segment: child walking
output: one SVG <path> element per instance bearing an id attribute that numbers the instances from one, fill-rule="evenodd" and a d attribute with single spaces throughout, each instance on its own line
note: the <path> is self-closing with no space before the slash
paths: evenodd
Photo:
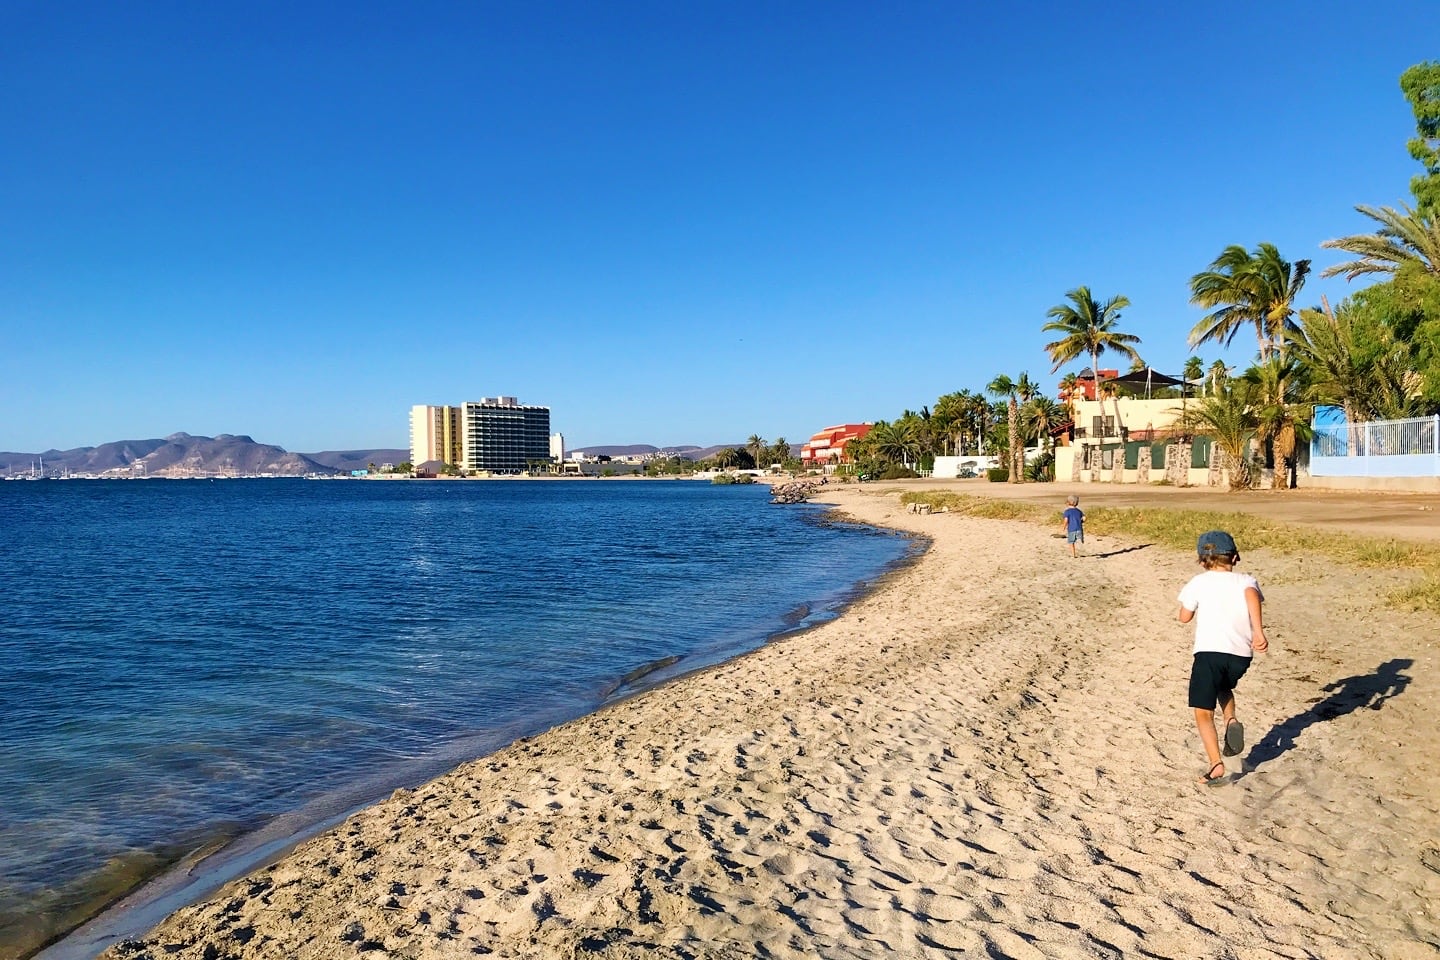
<path id="1" fill-rule="evenodd" d="M 1203 533 L 1197 540 L 1198 561 L 1204 570 L 1189 581 L 1179 593 L 1178 621 L 1195 624 L 1194 655 L 1188 697 L 1210 766 L 1197 782 L 1214 786 L 1228 781 L 1215 721 L 1215 711 L 1218 704 L 1224 720 L 1223 756 L 1236 756 L 1244 750 L 1244 727 L 1236 717 L 1235 687 L 1250 666 L 1254 652 L 1265 652 L 1268 647 L 1262 620 L 1263 595 L 1255 578 L 1232 569 L 1241 559 L 1232 536 L 1222 530 Z"/>
<path id="2" fill-rule="evenodd" d="M 1078 507 L 1078 496 L 1071 494 L 1066 501 L 1067 507 L 1062 514 L 1064 529 L 1072 557 L 1078 557 L 1077 542 L 1084 543 L 1084 534 L 1083 530 L 1084 514 Z"/>

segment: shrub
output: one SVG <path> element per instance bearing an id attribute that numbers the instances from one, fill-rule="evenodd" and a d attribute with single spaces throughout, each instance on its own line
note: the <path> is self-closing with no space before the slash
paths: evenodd
<path id="1" fill-rule="evenodd" d="M 919 477 L 916 472 L 902 465 L 892 465 L 885 468 L 883 472 L 878 475 L 877 479 L 882 480 L 893 480 Z"/>
<path id="2" fill-rule="evenodd" d="M 996 467 L 987 469 L 986 472 L 987 479 L 991 482 L 1008 482 L 1009 476 L 1009 471 L 1005 468 Z"/>
<path id="3" fill-rule="evenodd" d="M 1046 452 L 1037 457 L 1034 461 L 1026 466 L 1024 475 L 1027 480 L 1034 482 L 1049 482 L 1054 480 L 1054 465 L 1055 459 L 1052 453 Z"/>

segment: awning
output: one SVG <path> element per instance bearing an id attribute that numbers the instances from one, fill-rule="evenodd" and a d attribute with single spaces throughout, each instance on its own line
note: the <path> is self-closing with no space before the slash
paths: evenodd
<path id="1" fill-rule="evenodd" d="M 1121 376 L 1102 380 L 1101 384 L 1124 384 L 1139 387 L 1144 387 L 1148 396 L 1152 389 L 1157 387 L 1178 386 L 1190 385 L 1186 380 L 1169 376 L 1154 370 L 1148 366 L 1139 370 L 1133 371 Z"/>

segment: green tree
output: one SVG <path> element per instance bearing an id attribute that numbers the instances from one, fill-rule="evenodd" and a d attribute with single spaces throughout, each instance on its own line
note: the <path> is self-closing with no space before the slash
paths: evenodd
<path id="1" fill-rule="evenodd" d="M 738 465 L 741 461 L 740 453 L 736 449 L 727 447 L 720 450 L 714 456 L 714 463 L 717 469 L 725 470 Z"/>
<path id="2" fill-rule="evenodd" d="M 1026 433 L 1037 438 L 1044 452 L 1053 452 L 1053 444 L 1052 430 L 1063 422 L 1066 415 L 1064 407 L 1044 395 L 1036 395 L 1031 398 L 1021 411 L 1021 419 L 1025 427 Z"/>
<path id="3" fill-rule="evenodd" d="M 964 398 L 967 391 L 962 390 L 945 394 L 936 399 L 932 417 L 933 426 L 942 441 L 944 455 L 959 455 L 960 451 L 961 435 L 964 428 Z"/>
<path id="4" fill-rule="evenodd" d="M 1051 320 L 1042 327 L 1042 331 L 1060 333 L 1062 337 L 1044 346 L 1053 363 L 1052 374 L 1065 364 L 1081 356 L 1089 356 L 1092 372 L 1098 384 L 1099 358 L 1106 350 L 1112 350 L 1134 360 L 1140 359 L 1134 345 L 1140 343 L 1140 337 L 1120 332 L 1117 328 L 1121 310 L 1131 305 L 1124 295 L 1114 296 L 1102 304 L 1093 297 L 1088 287 L 1080 286 L 1065 294 L 1071 303 L 1055 305 L 1046 313 Z"/>
<path id="5" fill-rule="evenodd" d="M 1028 372 L 1022 372 L 1016 383 L 1016 399 L 1020 409 L 1017 413 L 1017 422 L 1020 431 L 1019 446 L 1019 465 L 1023 474 L 1025 463 L 1025 450 L 1029 441 L 1036 435 L 1030 430 L 1022 411 L 1031 404 L 1039 395 L 1039 385 L 1029 377 Z"/>
<path id="6" fill-rule="evenodd" d="M 1079 378 L 1077 374 L 1073 372 L 1069 372 L 1062 377 L 1058 384 L 1058 388 L 1063 400 L 1071 401 L 1079 391 Z"/>
<path id="7" fill-rule="evenodd" d="M 1416 117 L 1417 135 L 1407 143 L 1409 154 L 1423 166 L 1425 172 L 1415 175 L 1411 182 L 1411 188 L 1419 209 L 1431 215 L 1440 215 L 1440 61 L 1426 61 L 1408 68 L 1401 76 L 1400 85 Z"/>
<path id="8" fill-rule="evenodd" d="M 1379 414 L 1382 418 L 1440 412 L 1440 277 L 1410 264 L 1400 268 L 1392 279 L 1360 290 L 1350 300 L 1369 341 L 1382 343 L 1389 339 L 1402 344 L 1404 349 L 1404 369 L 1401 373 L 1400 405 L 1409 412 Z"/>
<path id="9" fill-rule="evenodd" d="M 767 451 L 766 441 L 757 434 L 753 434 L 746 440 L 746 450 L 750 455 L 753 463 L 756 468 L 762 467 L 762 457 Z"/>
<path id="10" fill-rule="evenodd" d="M 999 375 L 987 385 L 987 392 L 1006 401 L 1006 418 L 1008 454 L 1007 464 L 1010 483 L 1023 483 L 1023 468 L 1021 464 L 1020 444 L 1018 391 L 1019 385 L 1006 374 Z"/>
<path id="11" fill-rule="evenodd" d="M 1295 357 L 1276 356 L 1247 370 L 1243 378 L 1249 388 L 1249 397 L 1258 440 L 1273 454 L 1273 489 L 1288 489 L 1295 485 L 1297 441 L 1309 441 L 1314 407 L 1302 399 L 1305 387 L 1301 363 Z"/>
<path id="12" fill-rule="evenodd" d="M 1193 382 L 1201 380 L 1204 375 L 1204 369 L 1203 360 L 1198 356 L 1192 356 L 1187 359 L 1184 365 L 1182 372 L 1182 377 L 1188 381 Z"/>
<path id="13" fill-rule="evenodd" d="M 928 426 L 926 419 L 914 411 L 907 409 L 892 424 L 907 440 L 907 453 L 901 459 L 906 466 L 917 461 L 926 448 L 928 440 L 926 433 Z M 928 408 L 925 412 L 928 418 Z"/>
<path id="14" fill-rule="evenodd" d="M 967 422 L 970 435 L 974 442 L 974 449 L 977 456 L 985 454 L 985 441 L 988 435 L 992 419 L 992 406 L 983 393 L 975 392 L 970 394 L 967 406 Z"/>
<path id="15" fill-rule="evenodd" d="M 1357 205 L 1355 209 L 1381 225 L 1374 233 L 1353 235 L 1325 241 L 1321 244 L 1321 248 L 1342 250 L 1359 258 L 1334 265 L 1322 271 L 1322 278 L 1343 274 L 1348 281 L 1370 274 L 1394 276 L 1408 265 L 1440 277 L 1440 214 L 1428 215 L 1403 204 L 1401 209 Z"/>
<path id="16" fill-rule="evenodd" d="M 883 473 L 886 467 L 907 465 L 917 453 L 917 440 L 913 430 L 903 423 L 880 420 L 876 422 L 858 444 L 856 459 L 862 473 L 877 475 Z M 854 448 L 858 441 L 851 441 L 850 448 Z"/>
<path id="17" fill-rule="evenodd" d="M 1216 393 L 1227 383 L 1232 369 L 1228 367 L 1223 360 L 1218 359 L 1211 364 L 1208 370 L 1207 377 L 1209 382 L 1207 395 Z"/>
<path id="18" fill-rule="evenodd" d="M 1237 381 L 1226 381 L 1189 410 L 1192 425 L 1210 436 L 1215 444 L 1225 452 L 1231 464 L 1229 483 L 1231 490 L 1248 488 L 1251 484 L 1251 473 L 1248 452 L 1250 439 L 1256 429 L 1257 421 L 1250 402 L 1250 384 L 1242 379 Z"/>
<path id="19" fill-rule="evenodd" d="M 1121 310 L 1131 305 L 1127 297 L 1118 294 L 1102 304 L 1095 299 L 1087 286 L 1080 286 L 1066 293 L 1070 303 L 1053 306 L 1046 314 L 1053 319 L 1042 327 L 1042 331 L 1062 334 L 1060 338 L 1044 346 L 1053 363 L 1052 372 L 1081 356 L 1089 356 L 1096 389 L 1096 398 L 1103 401 L 1099 376 L 1099 357 L 1108 349 L 1137 362 L 1141 359 L 1134 346 L 1141 342 L 1138 336 L 1120 332 L 1118 326 Z M 1119 424 L 1118 399 L 1115 424 Z"/>
<path id="20" fill-rule="evenodd" d="M 1181 388 L 1182 409 L 1181 424 L 1187 423 L 1188 418 L 1188 399 L 1194 386 L 1202 381 L 1204 377 L 1204 371 L 1203 360 L 1198 356 L 1192 356 L 1187 359 L 1182 370 L 1182 378 L 1186 381 Z"/>
<path id="21" fill-rule="evenodd" d="M 1282 350 L 1285 331 L 1292 327 L 1296 299 L 1310 271 L 1310 260 L 1285 261 L 1274 244 L 1260 243 L 1252 254 L 1239 245 L 1227 246 L 1207 269 L 1191 277 L 1191 303 L 1212 310 L 1191 329 L 1188 342 L 1192 348 L 1211 340 L 1228 345 L 1240 329 L 1253 325 L 1256 331 L 1260 359 L 1264 361 L 1273 352 Z"/>
<path id="22" fill-rule="evenodd" d="M 1304 364 L 1312 401 L 1341 406 L 1348 423 L 1409 416 L 1416 412 L 1413 400 L 1407 393 L 1407 383 L 1413 380 L 1409 346 L 1396 338 L 1389 325 L 1376 319 L 1374 310 L 1367 310 L 1348 300 L 1333 310 L 1327 299 L 1322 298 L 1322 308 L 1302 310 L 1298 329 L 1292 335 L 1292 353 Z"/>

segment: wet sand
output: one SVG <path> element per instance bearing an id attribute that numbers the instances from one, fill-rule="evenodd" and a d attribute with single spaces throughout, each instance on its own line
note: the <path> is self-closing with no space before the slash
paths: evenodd
<path id="1" fill-rule="evenodd" d="M 1185 698 L 1191 630 L 1174 622 L 1175 593 L 1195 569 L 1192 556 L 1152 546 L 1095 538 L 1076 561 L 1046 527 L 941 514 L 907 514 L 888 487 L 825 490 L 852 517 L 930 537 L 930 549 L 834 621 L 521 742 L 367 809 L 106 956 L 156 958 L 569 956 L 654 957 L 1440 957 L 1440 761 L 1435 752 L 1440 649 L 1432 618 L 1382 607 L 1378 598 L 1403 574 L 1336 569 L 1320 559 L 1246 554 L 1244 566 L 1265 585 L 1272 651 L 1247 674 L 1238 696 L 1251 741 L 1219 789 L 1195 784 L 1204 762 Z M 1086 504 L 1102 503 L 1100 489 L 1081 486 Z M 1064 484 L 1035 490 L 1052 501 Z"/>

